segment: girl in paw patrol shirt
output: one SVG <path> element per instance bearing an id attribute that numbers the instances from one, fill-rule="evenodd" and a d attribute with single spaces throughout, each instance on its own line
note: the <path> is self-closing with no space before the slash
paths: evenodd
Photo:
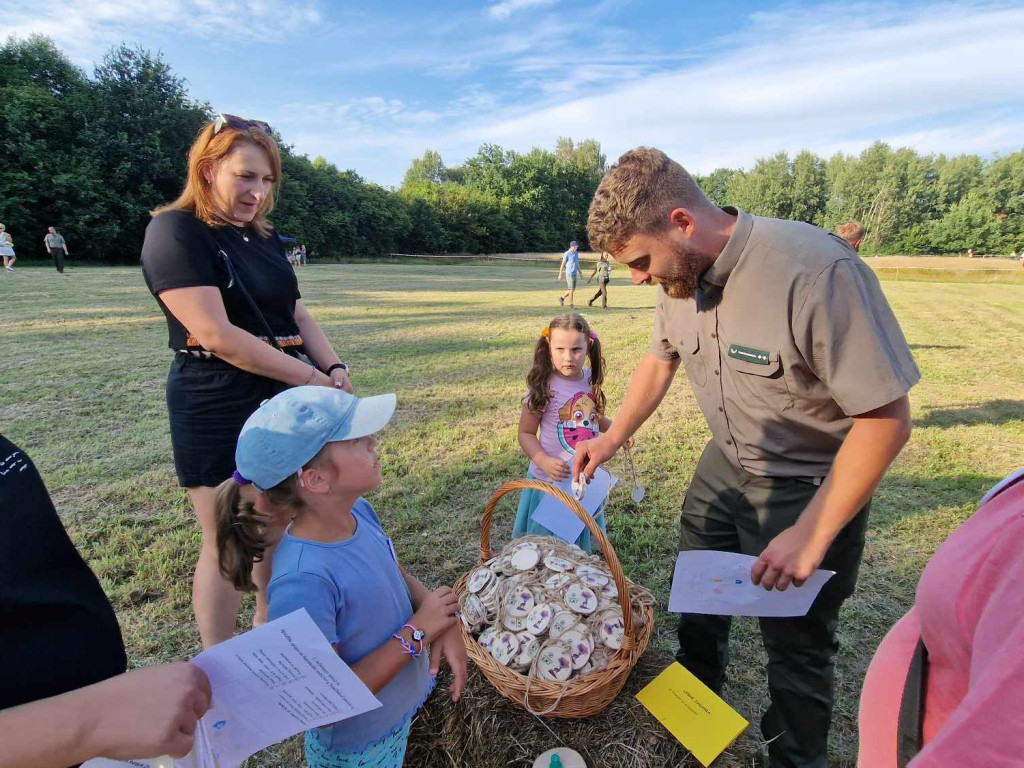
<path id="1" fill-rule="evenodd" d="M 571 461 L 577 444 L 607 430 L 612 421 L 604 416 L 605 398 L 602 388 L 605 367 L 599 338 L 580 314 L 572 313 L 557 317 L 542 331 L 536 345 L 533 365 L 527 377 L 528 393 L 524 399 L 518 434 L 521 450 L 530 460 L 527 477 L 556 483 L 569 477 Z M 553 535 L 549 530 L 533 521 L 532 514 L 545 495 L 540 491 L 524 490 L 521 496 L 513 533 L 516 537 L 528 534 Z M 585 529 L 576 543 L 587 552 L 591 551 L 590 532 Z M 594 518 L 605 529 L 604 515 L 599 509 Z"/>

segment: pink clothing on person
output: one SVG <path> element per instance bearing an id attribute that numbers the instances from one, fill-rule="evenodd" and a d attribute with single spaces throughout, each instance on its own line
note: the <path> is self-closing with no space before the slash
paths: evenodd
<path id="1" fill-rule="evenodd" d="M 897 720 L 909 663 L 920 634 L 929 653 L 922 750 L 907 768 L 1000 768 L 1024 765 L 1024 480 L 988 502 L 948 538 L 928 564 L 918 586 L 915 605 L 885 637 L 869 666 L 861 696 L 859 768 L 893 768 L 896 764 Z"/>
<path id="2" fill-rule="evenodd" d="M 582 377 L 576 381 L 570 381 L 557 374 L 553 374 L 549 381 L 550 398 L 543 412 L 540 423 L 539 443 L 546 454 L 570 463 L 575 453 L 576 444 L 599 435 L 599 416 L 591 388 L 591 371 L 585 367 Z M 541 480 L 550 481 L 550 477 L 531 460 L 529 467 L 530 474 Z"/>

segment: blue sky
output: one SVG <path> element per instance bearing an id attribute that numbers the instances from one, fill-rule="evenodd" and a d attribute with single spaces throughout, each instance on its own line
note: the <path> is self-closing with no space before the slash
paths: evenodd
<path id="1" fill-rule="evenodd" d="M 883 3 L 754 2 L 511 0 L 481 2 L 330 2 L 323 0 L 43 0 L 0 0 L 0 35 L 39 32 L 51 36 L 72 59 L 88 69 L 112 45 L 122 41 L 161 51 L 176 73 L 187 79 L 190 93 L 219 110 L 267 120 L 301 153 L 319 156 L 381 184 L 398 185 L 411 159 L 431 147 L 450 165 L 462 161 L 486 141 L 524 152 L 535 146 L 551 148 L 558 136 L 599 139 L 610 159 L 639 143 L 661 147 L 692 171 L 704 173 L 720 166 L 750 167 L 757 158 L 781 150 L 856 153 L 876 139 L 929 152 L 993 154 L 1024 148 L 1024 4 L 1019 2 Z"/>

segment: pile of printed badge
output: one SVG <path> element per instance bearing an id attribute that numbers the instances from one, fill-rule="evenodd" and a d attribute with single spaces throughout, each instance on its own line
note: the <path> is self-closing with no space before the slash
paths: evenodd
<path id="1" fill-rule="evenodd" d="M 624 623 L 616 586 L 602 558 L 585 554 L 580 548 L 553 538 L 533 536 L 515 540 L 498 555 L 469 574 L 466 593 L 460 601 L 460 616 L 466 628 L 498 663 L 538 679 L 563 682 L 604 667 L 624 642 Z M 634 600 L 644 601 L 650 593 L 637 586 Z M 644 611 L 634 609 L 633 616 L 643 620 Z"/>

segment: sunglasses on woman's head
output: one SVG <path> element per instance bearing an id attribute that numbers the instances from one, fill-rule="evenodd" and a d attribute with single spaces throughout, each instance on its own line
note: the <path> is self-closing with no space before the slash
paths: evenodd
<path id="1" fill-rule="evenodd" d="M 226 126 L 241 131 L 248 130 L 254 128 L 258 129 L 269 135 L 271 132 L 270 126 L 265 122 L 256 120 L 248 120 L 231 114 L 219 113 L 215 121 L 213 135 L 217 134 Z"/>

